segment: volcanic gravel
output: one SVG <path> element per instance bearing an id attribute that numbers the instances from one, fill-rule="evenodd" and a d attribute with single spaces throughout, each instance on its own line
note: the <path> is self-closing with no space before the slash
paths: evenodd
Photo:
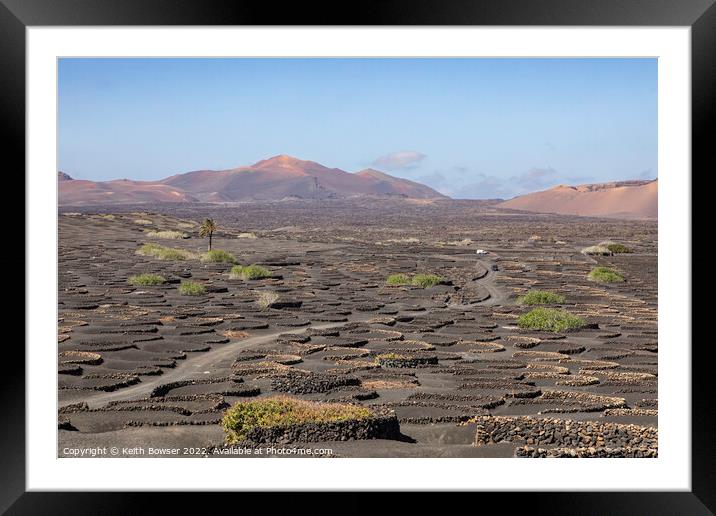
<path id="1" fill-rule="evenodd" d="M 118 442 L 159 442 L 164 446 L 223 447 L 220 423 L 225 409 L 234 403 L 279 394 L 315 401 L 342 401 L 371 407 L 379 416 L 366 420 L 254 430 L 249 436 L 255 443 L 319 443 L 339 456 L 655 457 L 658 453 L 657 223 L 500 212 L 489 203 L 381 201 L 376 200 L 217 205 L 173 205 L 77 208 L 59 214 L 58 327 L 59 450 L 68 445 L 114 446 Z M 516 319 L 530 309 L 515 301 L 529 289 L 552 290 L 568 298 L 562 307 L 588 321 L 583 329 L 556 333 L 518 329 Z M 244 281 L 229 278 L 230 263 L 206 263 L 198 259 L 208 243 L 197 235 L 197 222 L 210 215 L 220 226 L 212 245 L 234 254 L 240 264 L 258 264 L 270 269 L 271 278 Z M 179 261 L 160 260 L 135 253 L 147 242 L 190 251 L 197 257 Z M 386 285 L 387 275 L 439 274 L 445 283 L 431 288 Z M 624 243 L 636 252 L 608 257 L 584 257 L 579 249 L 607 239 Z M 616 284 L 594 283 L 586 275 L 596 264 L 619 268 L 628 281 Z M 131 286 L 128 277 L 144 273 L 161 274 L 168 282 L 154 286 Z M 176 230 L 190 234 L 187 240 L 150 239 L 145 230 Z M 202 282 L 207 293 L 197 296 L 179 295 L 180 281 Z M 279 297 L 268 308 L 256 302 L 265 291 Z M 488 255 L 475 255 L 475 249 L 488 249 Z M 249 231 L 257 238 L 238 238 Z"/>

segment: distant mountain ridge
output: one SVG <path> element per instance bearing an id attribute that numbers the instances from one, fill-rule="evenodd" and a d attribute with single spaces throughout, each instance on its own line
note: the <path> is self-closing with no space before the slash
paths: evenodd
<path id="1" fill-rule="evenodd" d="M 652 180 L 631 180 L 573 186 L 562 185 L 543 191 L 526 194 L 498 204 L 498 207 L 531 212 L 600 217 L 646 219 L 656 219 L 658 215 L 658 179 Z"/>
<path id="2" fill-rule="evenodd" d="M 138 181 L 120 180 L 100 182 L 77 180 L 62 172 L 58 172 L 59 204 L 92 204 L 148 202 L 227 202 L 261 200 L 347 198 L 361 196 L 390 196 L 414 199 L 438 199 L 447 197 L 427 186 L 370 169 L 352 173 L 336 168 L 329 168 L 312 161 L 301 160 L 287 155 L 279 155 L 245 167 L 219 171 L 201 170 L 177 174 L 158 181 Z"/>

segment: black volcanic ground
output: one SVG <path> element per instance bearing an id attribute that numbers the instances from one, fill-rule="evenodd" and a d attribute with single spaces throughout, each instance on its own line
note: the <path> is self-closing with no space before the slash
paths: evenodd
<path id="1" fill-rule="evenodd" d="M 154 205 L 149 213 L 146 206 L 66 208 L 59 215 L 59 456 L 64 448 L 102 446 L 222 447 L 224 433 L 218 424 L 226 408 L 236 402 L 278 394 L 311 400 L 352 402 L 398 417 L 400 438 L 366 439 L 349 432 L 337 439 L 310 443 L 340 457 L 647 456 L 656 455 L 657 397 L 657 222 L 623 221 L 505 213 L 481 202 L 359 202 L 335 201 L 226 205 Z M 199 252 L 207 245 L 197 234 L 197 222 L 208 215 L 221 227 L 213 246 L 234 253 L 242 264 L 259 263 L 271 270 L 273 278 L 251 281 L 229 279 L 227 265 L 188 261 L 163 261 L 134 254 L 146 241 Z M 562 292 L 567 298 L 566 309 L 587 319 L 587 329 L 555 334 L 517 329 L 514 320 L 528 309 L 515 303 L 516 297 L 531 288 Z M 401 273 L 437 273 L 449 283 L 426 289 L 384 284 L 388 274 Z M 595 284 L 585 277 L 595 262 L 620 268 L 628 281 L 615 285 Z M 607 238 L 633 247 L 633 254 L 593 258 L 578 252 Z M 150 287 L 129 287 L 127 277 L 148 271 L 168 277 L 170 284 Z M 185 278 L 205 283 L 208 294 L 196 297 L 179 296 L 177 284 Z M 145 230 L 182 230 L 192 237 L 185 240 L 152 239 Z M 262 311 L 255 301 L 262 290 L 278 293 L 279 307 Z M 391 353 L 406 358 L 399 365 L 376 357 Z M 477 248 L 490 251 L 485 257 L 474 254 Z"/>

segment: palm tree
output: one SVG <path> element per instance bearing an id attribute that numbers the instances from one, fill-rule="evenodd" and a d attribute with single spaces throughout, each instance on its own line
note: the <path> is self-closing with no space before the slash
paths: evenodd
<path id="1" fill-rule="evenodd" d="M 200 227 L 199 235 L 203 238 L 208 236 L 209 240 L 208 249 L 210 252 L 212 248 L 212 238 L 214 231 L 216 231 L 217 227 L 215 223 L 212 219 L 206 218 L 202 223 Z"/>

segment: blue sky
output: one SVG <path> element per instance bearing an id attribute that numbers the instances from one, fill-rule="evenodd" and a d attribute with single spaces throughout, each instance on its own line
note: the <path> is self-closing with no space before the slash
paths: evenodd
<path id="1" fill-rule="evenodd" d="M 572 184 L 657 176 L 657 59 L 280 59 L 94 59 L 62 58 L 59 63 L 59 169 L 79 179 L 106 180 L 122 178 L 150 180 L 197 169 L 225 169 L 245 165 L 282 153 L 350 171 L 373 167 L 393 175 L 419 181 L 457 198 L 504 198 L 565 183 Z"/>

